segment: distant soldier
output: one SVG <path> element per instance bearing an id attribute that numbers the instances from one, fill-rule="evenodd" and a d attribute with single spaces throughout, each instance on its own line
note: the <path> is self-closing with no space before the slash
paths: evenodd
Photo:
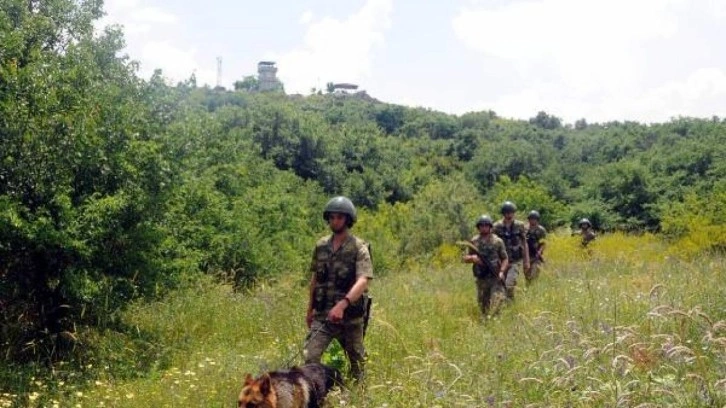
<path id="1" fill-rule="evenodd" d="M 473 274 L 476 279 L 477 289 L 477 299 L 481 311 L 486 317 L 490 312 L 496 313 L 504 297 L 504 286 L 505 272 L 508 266 L 508 259 L 506 249 L 503 241 L 495 235 L 491 233 L 493 224 L 491 217 L 483 215 L 475 222 L 479 234 L 472 238 L 468 254 L 461 260 L 466 263 L 472 263 Z"/>
<path id="2" fill-rule="evenodd" d="M 582 218 L 579 222 L 580 233 L 581 237 L 581 244 L 583 248 L 587 247 L 590 242 L 596 238 L 596 235 L 592 228 L 591 222 L 586 218 Z"/>
<path id="3" fill-rule="evenodd" d="M 505 284 L 507 297 L 512 300 L 514 299 L 514 293 L 519 272 L 523 267 L 526 271 L 530 266 L 530 260 L 526 237 L 526 227 L 524 223 L 515 219 L 516 207 L 514 203 L 507 201 L 502 204 L 501 211 L 503 218 L 495 223 L 492 231 L 504 241 L 509 260 L 509 266 L 506 273 Z"/>
<path id="4" fill-rule="evenodd" d="M 526 233 L 527 242 L 530 258 L 530 268 L 525 270 L 525 276 L 528 283 L 537 278 L 541 266 L 544 261 L 543 254 L 545 246 L 545 239 L 547 232 L 545 228 L 539 224 L 540 219 L 540 215 L 538 211 L 534 210 L 528 214 L 529 227 Z"/>

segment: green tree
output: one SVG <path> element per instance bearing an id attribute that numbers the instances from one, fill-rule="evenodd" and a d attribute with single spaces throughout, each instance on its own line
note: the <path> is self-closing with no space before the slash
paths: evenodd
<path id="1" fill-rule="evenodd" d="M 548 228 L 553 228 L 566 224 L 568 215 L 565 204 L 555 198 L 542 186 L 536 182 L 525 177 L 521 177 L 515 182 L 503 175 L 498 181 L 487 195 L 487 199 L 491 207 L 497 210 L 491 216 L 498 216 L 501 204 L 505 201 L 510 201 L 514 202 L 518 209 L 518 218 L 524 220 L 531 209 L 539 212 L 541 216 L 540 222 Z"/>
<path id="2" fill-rule="evenodd" d="M 0 148 L 0 243 L 0 312 L 6 344 L 6 357 L 29 358 L 55 358 L 57 353 L 70 349 L 75 323 L 110 324 L 118 308 L 129 299 L 154 291 L 162 277 L 156 273 L 159 259 L 155 251 L 162 238 L 154 223 L 161 218 L 167 193 L 174 180 L 154 126 L 146 126 L 153 121 L 153 105 L 146 105 L 147 87 L 134 76 L 134 65 L 116 56 L 124 46 L 120 33 L 112 28 L 94 36 L 93 22 L 102 15 L 99 2 L 62 0 L 42 1 L 6 0 L 0 10 L 0 118 L 0 134 L 4 135 Z"/>
<path id="3" fill-rule="evenodd" d="M 557 116 L 550 115 L 543 111 L 539 111 L 535 118 L 530 118 L 529 123 L 542 128 L 551 130 L 561 128 L 562 126 L 561 119 L 556 117 Z"/>
<path id="4" fill-rule="evenodd" d="M 616 162 L 600 168 L 590 184 L 589 196 L 595 198 L 609 206 L 623 221 L 621 227 L 627 229 L 657 228 L 657 221 L 654 215 L 654 208 L 655 199 L 651 191 L 651 176 L 645 167 L 633 162 Z"/>
<path id="5" fill-rule="evenodd" d="M 253 92 L 258 90 L 259 82 L 257 78 L 253 76 L 245 76 L 241 81 L 239 80 L 234 83 L 234 89 L 238 91 L 242 91 Z"/>

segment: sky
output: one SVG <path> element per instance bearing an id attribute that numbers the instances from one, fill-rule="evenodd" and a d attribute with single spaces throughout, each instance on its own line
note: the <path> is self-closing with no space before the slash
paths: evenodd
<path id="1" fill-rule="evenodd" d="M 324 89 L 327 82 L 353 82 L 381 101 L 429 108 L 455 114 L 491 109 L 501 117 L 528 119 L 543 111 L 572 123 L 584 117 L 589 123 L 615 121 L 663 122 L 681 116 L 701 117 L 726 116 L 726 0 L 288 0 L 266 1 L 234 0 L 105 0 L 106 16 L 97 25 L 121 24 L 126 38 L 125 53 L 140 63 L 140 76 L 148 78 L 158 67 L 172 83 L 196 76 L 198 84 L 217 85 L 217 58 L 222 58 L 221 85 L 229 88 L 245 75 L 255 75 L 258 60 L 275 60 L 287 93 L 309 94 L 312 87 Z"/>

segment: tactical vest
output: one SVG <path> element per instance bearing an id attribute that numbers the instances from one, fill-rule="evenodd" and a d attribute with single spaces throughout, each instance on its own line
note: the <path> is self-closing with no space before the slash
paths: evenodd
<path id="1" fill-rule="evenodd" d="M 313 268 L 316 283 L 313 294 L 313 309 L 320 315 L 326 314 L 334 305 L 345 297 L 356 281 L 356 263 L 359 250 L 364 246 L 369 246 L 366 242 L 351 235 L 334 253 L 332 245 L 332 238 L 319 242 L 315 249 L 313 261 Z M 344 317 L 347 319 L 364 316 L 364 296 L 346 308 Z"/>
<path id="2" fill-rule="evenodd" d="M 585 248 L 590 242 L 596 238 L 596 234 L 591 230 L 589 229 L 583 233 L 580 234 L 582 234 L 582 238 L 581 245 Z"/>
<path id="3" fill-rule="evenodd" d="M 523 244 L 522 239 L 525 235 L 525 231 L 524 224 L 516 220 L 507 228 L 501 220 L 494 224 L 493 232 L 504 241 L 506 249 L 510 262 L 515 262 L 521 260 L 523 257 Z"/>
<path id="4" fill-rule="evenodd" d="M 539 248 L 539 242 L 541 238 L 542 233 L 541 232 L 542 227 L 538 225 L 537 227 L 528 229 L 526 235 L 527 243 L 531 261 L 537 257 L 537 252 Z"/>
<path id="5" fill-rule="evenodd" d="M 477 250 L 485 265 L 473 264 L 472 274 L 477 278 L 496 277 L 498 274 L 500 264 L 499 253 L 497 247 L 497 240 L 495 236 L 490 237 L 490 239 L 485 241 L 481 236 L 477 236 L 472 239 L 472 241 L 477 248 Z"/>

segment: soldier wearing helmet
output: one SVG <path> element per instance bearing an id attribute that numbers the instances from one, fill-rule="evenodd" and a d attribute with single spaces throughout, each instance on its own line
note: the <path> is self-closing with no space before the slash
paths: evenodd
<path id="1" fill-rule="evenodd" d="M 527 247 L 528 247 L 530 259 L 530 268 L 525 270 L 525 277 L 528 283 L 537 278 L 541 266 L 544 261 L 543 254 L 545 246 L 545 239 L 547 232 L 545 228 L 540 225 L 540 215 L 538 211 L 532 209 L 528 216 L 529 225 L 526 234 Z"/>
<path id="2" fill-rule="evenodd" d="M 479 233 L 471 239 L 471 245 L 467 255 L 463 257 L 462 262 L 473 264 L 472 268 L 477 287 L 477 299 L 481 311 L 486 317 L 490 312 L 496 313 L 504 297 L 504 286 L 505 272 L 508 266 L 508 259 L 504 242 L 492 232 L 493 220 L 487 215 L 482 215 L 475 224 Z"/>
<path id="3" fill-rule="evenodd" d="M 591 221 L 586 218 L 582 218 L 578 224 L 580 230 L 579 235 L 580 233 L 582 239 L 581 244 L 583 248 L 587 246 L 590 242 L 596 238 L 596 235 L 593 230 Z"/>
<path id="4" fill-rule="evenodd" d="M 510 201 L 505 201 L 501 207 L 502 219 L 493 224 L 493 232 L 503 240 L 505 244 L 509 260 L 509 266 L 506 276 L 505 284 L 507 297 L 512 300 L 514 299 L 514 292 L 519 272 L 523 267 L 526 272 L 530 266 L 529 252 L 526 237 L 526 227 L 523 222 L 515 219 L 516 208 L 515 204 Z"/>
<path id="5" fill-rule="evenodd" d="M 357 220 L 356 208 L 350 200 L 342 195 L 331 199 L 324 208 L 323 217 L 332 231 L 332 235 L 321 238 L 317 243 L 313 252 L 311 268 L 310 298 L 306 319 L 309 331 L 304 351 L 305 363 L 319 363 L 323 353 L 333 339 L 337 339 L 343 348 L 350 362 L 350 375 L 357 380 L 362 377 L 365 354 L 363 343 L 365 317 L 369 300 L 367 294 L 369 280 L 373 278 L 372 264 L 368 244 L 349 232 Z"/>

